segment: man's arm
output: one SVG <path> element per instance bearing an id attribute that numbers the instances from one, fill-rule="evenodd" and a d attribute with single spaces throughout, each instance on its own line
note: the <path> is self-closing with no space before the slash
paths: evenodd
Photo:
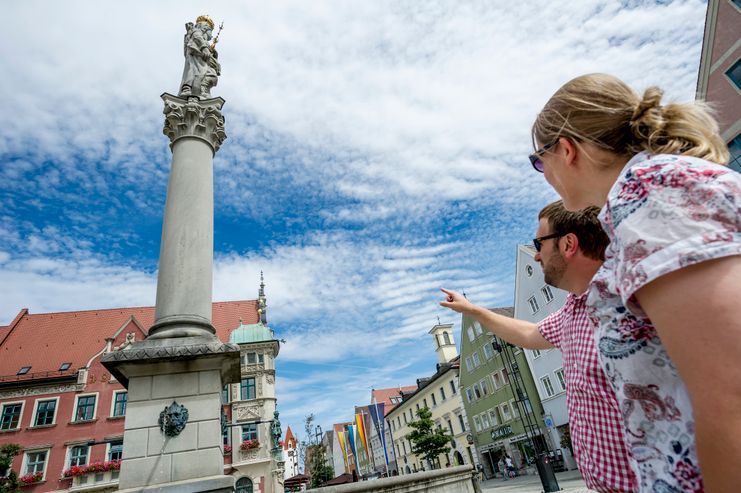
<path id="1" fill-rule="evenodd" d="M 538 328 L 537 324 L 500 315 L 489 310 L 471 303 L 464 296 L 459 293 L 445 289 L 440 289 L 448 296 L 445 301 L 440 302 L 440 305 L 476 319 L 481 325 L 497 336 L 514 345 L 529 349 L 549 349 L 555 347 L 542 336 Z"/>
<path id="2" fill-rule="evenodd" d="M 737 370 L 741 346 L 741 308 L 739 304 L 738 290 L 741 277 L 741 256 L 732 256 L 704 262 L 662 276 L 638 290 L 635 294 L 643 309 L 651 320 L 688 389 L 693 407 L 699 461 L 707 492 L 738 491 L 738 466 L 741 460 L 741 374 Z"/>

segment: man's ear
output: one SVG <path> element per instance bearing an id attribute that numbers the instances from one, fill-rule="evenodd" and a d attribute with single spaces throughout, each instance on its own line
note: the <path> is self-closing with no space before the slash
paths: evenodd
<path id="1" fill-rule="evenodd" d="M 577 254 L 579 250 L 579 241 L 577 236 L 573 233 L 569 233 L 564 236 L 564 240 L 562 243 L 564 250 L 564 256 L 570 258 Z"/>

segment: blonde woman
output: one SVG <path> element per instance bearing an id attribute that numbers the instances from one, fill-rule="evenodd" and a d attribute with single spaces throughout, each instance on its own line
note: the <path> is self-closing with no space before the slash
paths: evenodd
<path id="1" fill-rule="evenodd" d="M 596 337 L 600 361 L 615 391 L 622 410 L 626 437 L 642 492 L 737 491 L 741 454 L 741 372 L 737 367 L 741 351 L 741 175 L 723 166 L 728 161 L 728 150 L 719 135 L 717 124 L 703 104 L 661 104 L 662 92 L 656 87 L 649 88 L 642 97 L 619 79 L 605 74 L 589 74 L 569 81 L 554 94 L 537 117 L 531 133 L 537 149 L 529 160 L 561 197 L 567 210 L 577 210 L 593 204 L 603 208 L 599 217 L 610 240 L 604 264 L 592 280 L 587 301 L 597 324 Z"/>

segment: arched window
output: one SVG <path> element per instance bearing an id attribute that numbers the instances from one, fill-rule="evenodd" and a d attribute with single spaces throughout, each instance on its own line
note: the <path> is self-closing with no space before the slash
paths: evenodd
<path id="1" fill-rule="evenodd" d="M 248 478 L 244 477 L 239 479 L 236 483 L 236 493 L 253 493 L 253 482 Z"/>
<path id="2" fill-rule="evenodd" d="M 448 332 L 443 332 L 443 335 L 445 344 L 451 344 L 451 342 L 450 337 Z"/>

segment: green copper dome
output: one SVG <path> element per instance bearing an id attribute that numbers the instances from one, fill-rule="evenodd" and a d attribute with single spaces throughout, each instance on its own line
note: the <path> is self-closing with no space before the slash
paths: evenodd
<path id="1" fill-rule="evenodd" d="M 229 338 L 229 342 L 239 344 L 262 342 L 275 340 L 274 333 L 272 329 L 260 322 L 246 325 L 240 322 L 240 326 L 232 331 Z"/>

